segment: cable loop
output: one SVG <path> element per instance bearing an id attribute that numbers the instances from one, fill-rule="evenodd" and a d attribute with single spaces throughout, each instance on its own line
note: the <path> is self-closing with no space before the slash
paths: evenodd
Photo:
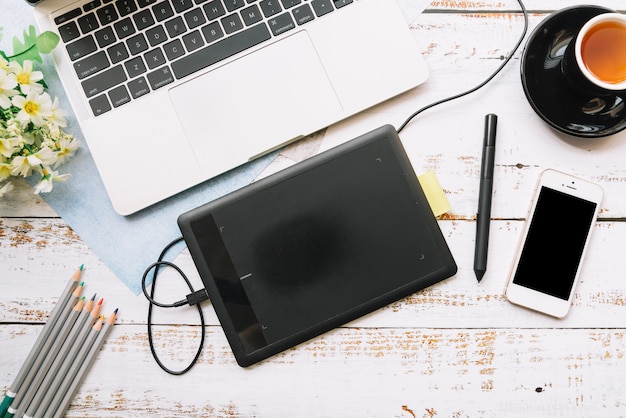
<path id="1" fill-rule="evenodd" d="M 157 261 L 149 266 L 145 271 L 142 278 L 142 291 L 149 303 L 148 309 L 147 326 L 148 339 L 150 350 L 154 359 L 161 369 L 170 374 L 175 375 L 181 375 L 189 371 L 196 363 L 202 351 L 206 333 L 204 316 L 200 304 L 196 305 L 200 317 L 201 335 L 199 345 L 195 355 L 193 359 L 188 366 L 181 370 L 174 370 L 170 369 L 164 365 L 158 356 L 155 349 L 152 330 L 152 317 L 153 307 L 170 308 L 183 306 L 188 303 L 186 299 L 170 304 L 161 303 L 154 300 L 156 284 L 158 272 L 161 266 L 165 266 L 174 268 L 184 280 L 192 294 L 195 290 L 185 274 L 178 266 L 171 262 L 162 260 L 166 254 L 174 245 L 183 240 L 181 236 L 168 244 L 161 253 Z M 151 294 L 148 294 L 146 287 L 146 278 L 152 269 L 153 271 Z"/>

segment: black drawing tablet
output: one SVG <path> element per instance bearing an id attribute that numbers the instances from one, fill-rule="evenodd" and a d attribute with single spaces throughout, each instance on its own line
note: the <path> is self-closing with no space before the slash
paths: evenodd
<path id="1" fill-rule="evenodd" d="M 457 267 L 395 130 L 390 126 L 384 126 L 180 216 L 178 223 L 238 363 L 245 367 L 346 323 L 455 274 Z"/>

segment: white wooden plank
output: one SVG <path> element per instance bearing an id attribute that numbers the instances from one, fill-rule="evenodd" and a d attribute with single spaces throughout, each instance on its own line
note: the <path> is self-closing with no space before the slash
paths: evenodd
<path id="1" fill-rule="evenodd" d="M 299 417 L 322 416 L 362 417 L 367 416 L 402 417 L 421 416 L 514 417 L 543 416 L 620 416 L 625 406 L 622 390 L 626 381 L 626 341 L 622 330 L 557 329 L 535 330 L 498 329 L 339 329 L 247 369 L 236 366 L 221 330 L 213 327 L 208 328 L 206 346 L 197 366 L 187 375 L 175 377 L 162 372 L 151 359 L 142 327 L 116 325 L 68 413 L 68 417 L 153 416 L 216 416 Z M 0 328 L 5 354 L 1 361 L 4 380 L 14 376 L 18 364 L 25 355 L 21 350 L 34 341 L 37 326 L 10 325 Z M 178 327 L 156 335 L 163 348 L 164 361 L 173 367 L 193 356 L 199 333 L 197 329 Z"/>

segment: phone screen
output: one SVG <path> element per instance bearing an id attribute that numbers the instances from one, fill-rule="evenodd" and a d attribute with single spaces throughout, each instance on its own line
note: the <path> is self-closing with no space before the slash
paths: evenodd
<path id="1" fill-rule="evenodd" d="M 513 280 L 515 284 L 565 300 L 569 298 L 593 218 L 597 204 L 547 187 L 542 186 L 532 218 L 527 236 Z"/>

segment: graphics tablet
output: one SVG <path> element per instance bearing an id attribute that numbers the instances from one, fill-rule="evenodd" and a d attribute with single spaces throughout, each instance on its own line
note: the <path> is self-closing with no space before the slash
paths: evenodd
<path id="1" fill-rule="evenodd" d="M 354 139 L 180 216 L 178 223 L 238 364 L 246 367 L 454 275 L 457 267 L 395 130 L 387 125 Z"/>

